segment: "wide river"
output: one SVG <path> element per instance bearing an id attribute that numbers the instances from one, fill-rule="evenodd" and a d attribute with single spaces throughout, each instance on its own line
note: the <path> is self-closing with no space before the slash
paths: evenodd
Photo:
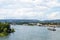
<path id="1" fill-rule="evenodd" d="M 48 27 L 44 27 L 34 26 L 28 26 L 16 25 L 11 25 L 11 28 L 12 26 L 15 30 L 15 32 L 10 34 L 9 35 L 4 37 L 0 37 L 0 40 L 60 40 L 60 28 L 56 28 L 56 31 L 51 31 L 46 28 Z"/>

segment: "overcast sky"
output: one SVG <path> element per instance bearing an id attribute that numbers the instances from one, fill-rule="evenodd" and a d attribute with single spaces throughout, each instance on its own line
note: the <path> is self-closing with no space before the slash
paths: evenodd
<path id="1" fill-rule="evenodd" d="M 43 20 L 47 20 L 60 19 L 60 0 L 0 0 L 0 19 L 36 19 Z"/>

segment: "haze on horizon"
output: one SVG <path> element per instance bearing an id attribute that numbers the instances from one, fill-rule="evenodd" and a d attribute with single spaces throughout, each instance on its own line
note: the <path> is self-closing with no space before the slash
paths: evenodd
<path id="1" fill-rule="evenodd" d="M 0 19 L 34 19 L 45 20 L 49 20 L 60 19 L 60 0 L 0 0 Z"/>

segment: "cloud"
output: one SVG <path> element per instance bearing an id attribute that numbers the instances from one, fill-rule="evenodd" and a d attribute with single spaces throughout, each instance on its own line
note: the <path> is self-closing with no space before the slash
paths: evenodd
<path id="1" fill-rule="evenodd" d="M 48 19 L 59 19 L 60 18 L 59 13 L 60 9 L 59 11 L 60 6 L 60 2 L 59 4 L 58 0 L 0 0 L 0 17 L 1 15 L 0 19 L 10 19 L 8 18 L 12 19 L 10 18 L 14 19 L 12 18 L 16 19 L 14 18 L 19 19 L 39 19 L 43 20 Z"/>
<path id="2" fill-rule="evenodd" d="M 25 2 L 31 3 L 33 0 L 20 0 L 18 1 Z"/>
<path id="3" fill-rule="evenodd" d="M 52 13 L 48 15 L 48 19 L 52 20 L 55 19 L 60 19 L 60 12 L 52 12 Z"/>
<path id="4" fill-rule="evenodd" d="M 34 11 L 32 13 L 32 9 L 28 8 L 27 9 L 25 8 L 21 9 L 0 9 L 0 16 L 1 14 L 2 18 L 7 19 L 11 18 L 9 19 L 16 19 L 14 18 L 19 19 L 42 19 L 45 14 L 46 13 L 40 12 L 38 12 L 38 13 Z"/>

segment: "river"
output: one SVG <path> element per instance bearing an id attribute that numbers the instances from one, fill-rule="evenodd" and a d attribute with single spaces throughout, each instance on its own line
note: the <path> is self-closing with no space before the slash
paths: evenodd
<path id="1" fill-rule="evenodd" d="M 29 26 L 17 25 L 11 25 L 11 28 L 12 26 L 15 30 L 15 32 L 8 35 L 9 36 L 0 37 L 0 40 L 60 40 L 60 28 L 56 28 L 56 31 L 51 31 L 46 28 L 48 27 L 44 27 L 34 26 Z"/>

